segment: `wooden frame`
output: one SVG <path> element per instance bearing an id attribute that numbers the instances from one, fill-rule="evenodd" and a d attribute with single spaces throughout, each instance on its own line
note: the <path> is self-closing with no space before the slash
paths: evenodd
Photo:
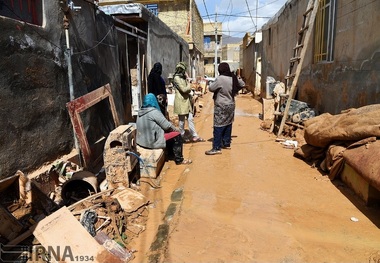
<path id="1" fill-rule="evenodd" d="M 97 103 L 103 100 L 108 98 L 109 100 L 111 110 L 115 124 L 115 128 L 120 125 L 115 105 L 111 91 L 111 88 L 109 84 L 107 84 L 91 92 L 71 101 L 66 104 L 71 120 L 74 129 L 75 135 L 79 142 L 80 146 L 80 150 L 82 154 L 84 167 L 89 167 L 92 159 L 92 155 L 90 146 L 87 139 L 86 134 L 81 117 L 80 118 L 80 113 L 91 107 Z"/>

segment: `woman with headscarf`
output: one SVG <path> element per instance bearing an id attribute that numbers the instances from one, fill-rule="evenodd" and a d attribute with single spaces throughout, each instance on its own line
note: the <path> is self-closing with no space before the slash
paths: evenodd
<path id="1" fill-rule="evenodd" d="M 183 141 L 178 130 L 172 123 L 167 120 L 161 112 L 155 94 L 149 93 L 144 97 L 142 106 L 138 113 L 136 124 L 137 133 L 136 138 L 136 143 L 143 148 L 152 149 L 165 149 L 165 152 L 168 159 L 174 158 L 174 160 L 177 165 L 182 164 L 190 164 L 192 161 L 183 158 Z"/>
<path id="2" fill-rule="evenodd" d="M 221 148 L 229 149 L 231 145 L 232 124 L 234 120 L 235 104 L 235 96 L 245 85 L 244 81 L 233 73 L 231 71 L 228 63 L 221 62 L 218 67 L 219 76 L 216 79 L 209 87 L 209 91 L 214 93 L 213 97 L 214 103 L 214 114 L 213 137 L 212 149 L 205 152 L 206 155 L 221 154 Z"/>
<path id="3" fill-rule="evenodd" d="M 160 62 L 156 62 L 150 72 L 148 76 L 148 93 L 153 93 L 156 97 L 159 103 L 160 109 L 164 116 L 168 119 L 169 119 L 167 111 L 167 94 L 165 82 L 163 78 L 162 77 L 162 65 Z"/>
<path id="4" fill-rule="evenodd" d="M 198 136 L 195 128 L 193 116 L 193 109 L 191 92 L 192 92 L 191 88 L 188 82 L 187 83 L 186 64 L 183 62 L 179 62 L 176 66 L 175 72 L 173 78 L 173 85 L 175 89 L 174 109 L 173 113 L 178 115 L 179 119 L 179 129 L 182 137 L 186 136 L 185 135 L 185 121 L 187 117 L 188 122 L 188 126 L 192 137 L 191 142 L 201 142 L 205 140 Z M 190 142 L 191 140 L 185 139 L 186 142 Z"/>

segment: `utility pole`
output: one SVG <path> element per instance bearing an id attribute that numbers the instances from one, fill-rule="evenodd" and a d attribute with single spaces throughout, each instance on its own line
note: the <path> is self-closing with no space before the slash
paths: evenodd
<path id="1" fill-rule="evenodd" d="M 257 31 L 257 27 L 258 19 L 257 21 L 258 17 L 258 0 L 256 2 L 256 19 L 255 30 L 255 34 Z"/>
<path id="2" fill-rule="evenodd" d="M 218 46 L 217 41 L 218 43 L 217 38 L 218 29 L 217 26 L 217 14 L 216 12 L 215 21 L 215 49 L 214 66 L 214 76 L 216 79 L 217 75 L 217 70 L 218 66 L 217 59 L 217 50 Z"/>

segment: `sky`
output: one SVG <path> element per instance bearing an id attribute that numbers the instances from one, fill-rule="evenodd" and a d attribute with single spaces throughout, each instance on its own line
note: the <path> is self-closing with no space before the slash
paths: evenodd
<path id="1" fill-rule="evenodd" d="M 233 37 L 244 37 L 245 33 L 249 32 L 252 33 L 259 29 L 272 17 L 276 14 L 287 1 L 288 0 L 195 0 L 199 11 L 204 22 L 215 22 L 215 18 L 219 22 L 223 22 L 223 34 Z"/>

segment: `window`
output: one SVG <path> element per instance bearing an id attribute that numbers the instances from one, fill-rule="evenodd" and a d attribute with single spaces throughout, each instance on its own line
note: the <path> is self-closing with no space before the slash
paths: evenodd
<path id="1" fill-rule="evenodd" d="M 211 48 L 211 38 L 209 37 L 204 37 L 204 49 L 207 50 Z"/>
<path id="2" fill-rule="evenodd" d="M 3 16 L 22 21 L 24 22 L 41 26 L 43 21 L 42 20 L 42 0 L 0 0 L 0 15 Z"/>
<path id="3" fill-rule="evenodd" d="M 333 61 L 333 49 L 335 21 L 335 6 L 336 0 L 319 0 L 319 5 L 318 10 L 315 22 L 314 47 L 314 62 L 324 62 Z"/>

